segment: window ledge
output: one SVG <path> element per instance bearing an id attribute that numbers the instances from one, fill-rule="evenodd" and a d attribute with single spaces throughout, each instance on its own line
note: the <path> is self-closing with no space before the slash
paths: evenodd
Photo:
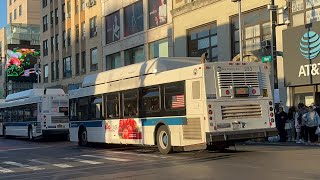
<path id="1" fill-rule="evenodd" d="M 198 0 L 191 2 L 174 9 L 171 12 L 173 17 L 181 15 L 187 13 L 187 12 L 195 10 L 216 2 L 223 1 L 221 0 Z"/>

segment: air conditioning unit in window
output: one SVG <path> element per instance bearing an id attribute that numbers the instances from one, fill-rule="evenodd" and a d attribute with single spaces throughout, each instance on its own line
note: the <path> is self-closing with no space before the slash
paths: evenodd
<path id="1" fill-rule="evenodd" d="M 90 0 L 91 2 L 91 6 L 97 5 L 96 4 L 96 0 Z"/>
<path id="2" fill-rule="evenodd" d="M 261 41 L 261 48 L 266 48 L 271 47 L 271 40 L 263 40 L 265 41 Z"/>
<path id="3" fill-rule="evenodd" d="M 69 13 L 67 13 L 66 16 L 67 19 L 71 18 L 71 14 Z"/>
<path id="4" fill-rule="evenodd" d="M 86 5 L 88 8 L 93 7 L 91 5 L 91 1 L 90 1 L 86 3 Z"/>

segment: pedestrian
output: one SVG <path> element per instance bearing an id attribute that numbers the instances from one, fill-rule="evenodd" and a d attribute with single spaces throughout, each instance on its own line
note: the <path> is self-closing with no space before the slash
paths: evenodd
<path id="1" fill-rule="evenodd" d="M 311 105 L 308 109 L 310 111 L 304 115 L 304 118 L 306 126 L 307 131 L 306 136 L 307 136 L 306 138 L 308 143 L 313 143 L 317 141 L 318 140 L 318 136 L 315 133 L 316 130 L 320 123 L 320 118 L 317 112 L 315 111 L 316 107 Z"/>
<path id="2" fill-rule="evenodd" d="M 296 143 L 302 143 L 304 142 L 303 137 L 304 139 L 302 128 L 304 123 L 303 118 L 303 116 L 306 112 L 307 114 L 307 111 L 304 104 L 303 103 L 299 103 L 298 106 L 298 111 L 295 115 L 295 122 L 296 138 Z"/>
<path id="3" fill-rule="evenodd" d="M 295 125 L 295 118 L 297 111 L 295 106 L 293 106 L 289 108 L 288 113 L 288 119 L 286 123 L 285 128 L 287 132 L 288 136 L 288 141 L 295 141 L 295 130 L 296 132 Z"/>
<path id="4" fill-rule="evenodd" d="M 287 134 L 285 128 L 285 124 L 288 119 L 288 116 L 286 112 L 285 113 L 282 106 L 279 106 L 276 116 L 276 127 L 278 131 L 278 133 L 280 137 L 280 142 L 286 142 L 286 138 Z"/>

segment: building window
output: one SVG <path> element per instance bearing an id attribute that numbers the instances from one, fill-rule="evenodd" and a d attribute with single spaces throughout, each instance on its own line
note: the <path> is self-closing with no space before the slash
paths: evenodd
<path id="1" fill-rule="evenodd" d="M 144 50 L 144 46 L 138 46 L 140 47 L 133 48 L 125 51 L 125 65 L 135 64 L 136 63 L 143 62 L 145 59 Z"/>
<path id="2" fill-rule="evenodd" d="M 10 23 L 12 23 L 12 13 L 10 13 L 10 18 L 9 16 L 10 20 Z"/>
<path id="3" fill-rule="evenodd" d="M 261 41 L 268 40 L 272 39 L 271 38 L 270 27 L 270 13 L 267 8 L 262 8 L 248 13 L 244 13 L 243 16 L 243 48 L 244 52 L 248 52 L 257 51 L 261 49 L 260 44 L 261 46 Z M 233 57 L 234 57 L 239 54 L 240 50 L 239 49 L 239 29 L 238 16 L 235 16 L 231 18 L 232 38 L 232 53 Z"/>
<path id="4" fill-rule="evenodd" d="M 82 36 L 81 34 L 82 40 L 85 40 L 86 34 L 86 29 L 85 22 L 82 22 L 81 24 L 82 32 Z"/>
<path id="5" fill-rule="evenodd" d="M 46 56 L 48 55 L 48 40 L 44 40 L 46 41 L 43 41 L 43 55 Z"/>
<path id="6" fill-rule="evenodd" d="M 48 19 L 46 14 L 43 18 L 43 32 L 46 32 L 48 29 Z"/>
<path id="7" fill-rule="evenodd" d="M 12 5 L 12 0 L 9 0 L 9 5 Z"/>
<path id="8" fill-rule="evenodd" d="M 78 75 L 80 74 L 80 54 L 78 53 L 77 52 L 76 57 L 75 66 L 76 64 L 75 70 L 75 74 Z"/>
<path id="9" fill-rule="evenodd" d="M 217 35 L 217 28 L 216 23 L 212 23 L 207 25 L 199 27 L 196 28 L 188 31 L 188 56 L 191 57 L 201 57 L 202 54 L 206 52 L 208 53 L 208 60 L 211 61 L 217 61 L 218 59 L 218 51 L 217 44 L 218 46 Z"/>
<path id="10" fill-rule="evenodd" d="M 15 8 L 14 13 L 14 21 L 17 17 L 17 13 Z"/>
<path id="11" fill-rule="evenodd" d="M 62 4 L 62 21 L 65 21 L 66 13 L 65 4 Z"/>
<path id="12" fill-rule="evenodd" d="M 84 50 L 81 54 L 81 74 L 85 74 L 86 72 L 86 53 Z"/>
<path id="13" fill-rule="evenodd" d="M 85 0 L 81 0 L 81 11 L 84 11 L 86 6 L 85 4 Z"/>
<path id="14" fill-rule="evenodd" d="M 54 36 L 52 36 L 51 39 L 51 53 L 55 52 L 54 51 L 54 44 L 55 44 L 54 40 Z"/>
<path id="15" fill-rule="evenodd" d="M 141 0 L 124 8 L 124 23 L 125 25 L 124 32 L 125 30 L 124 35 L 127 36 L 134 34 L 138 32 L 143 31 L 144 27 L 143 8 L 143 1 Z"/>
<path id="16" fill-rule="evenodd" d="M 55 50 L 58 51 L 59 37 L 59 35 L 57 33 L 55 36 Z"/>
<path id="17" fill-rule="evenodd" d="M 56 64 L 56 80 L 59 80 L 59 60 L 57 60 L 55 64 Z"/>
<path id="18" fill-rule="evenodd" d="M 114 13 L 107 16 L 106 19 L 106 42 L 107 44 L 113 42 L 118 41 L 120 38 L 120 12 L 118 11 Z"/>
<path id="19" fill-rule="evenodd" d="M 80 36 L 79 32 L 80 34 L 79 25 L 77 25 L 75 27 L 76 37 L 76 41 L 78 44 L 79 41 L 79 37 Z"/>
<path id="20" fill-rule="evenodd" d="M 106 56 L 106 70 L 109 70 L 114 69 L 120 67 L 121 67 L 121 55 L 120 53 L 116 53 L 111 55 Z"/>
<path id="21" fill-rule="evenodd" d="M 96 23 L 97 17 L 96 16 L 92 18 L 90 18 L 90 38 L 95 37 L 97 34 L 97 21 Z"/>
<path id="22" fill-rule="evenodd" d="M 75 2 L 75 14 L 78 14 L 79 12 L 79 1 L 77 0 Z"/>
<path id="23" fill-rule="evenodd" d="M 167 0 L 149 0 L 149 28 L 153 28 L 167 23 Z"/>
<path id="24" fill-rule="evenodd" d="M 55 66 L 54 62 L 51 62 L 51 81 L 53 82 L 55 78 L 54 75 L 55 77 Z"/>
<path id="25" fill-rule="evenodd" d="M 44 9 L 47 5 L 47 0 L 42 0 L 42 6 Z"/>
<path id="26" fill-rule="evenodd" d="M 50 13 L 50 22 L 51 28 L 53 26 L 54 22 L 54 12 L 52 10 Z"/>
<path id="27" fill-rule="evenodd" d="M 71 46 L 71 28 L 69 28 L 68 31 L 67 36 L 67 40 L 68 46 Z"/>
<path id="28" fill-rule="evenodd" d="M 48 64 L 47 64 L 43 66 L 44 78 L 44 83 L 48 83 L 48 76 L 49 72 L 47 71 L 49 71 L 48 66 Z"/>
<path id="29" fill-rule="evenodd" d="M 149 59 L 152 59 L 160 57 L 167 57 L 169 56 L 168 47 L 168 39 L 164 39 L 162 40 L 158 40 L 160 41 L 153 42 L 149 44 Z"/>
<path id="30" fill-rule="evenodd" d="M 67 3 L 67 18 L 71 18 L 71 3 L 69 0 Z"/>
<path id="31" fill-rule="evenodd" d="M 22 16 L 22 5 L 19 5 L 19 16 Z"/>
<path id="32" fill-rule="evenodd" d="M 59 17 L 58 11 L 58 8 L 56 8 L 55 11 L 55 25 L 59 24 L 58 23 Z"/>
<path id="33" fill-rule="evenodd" d="M 301 25 L 312 23 L 320 21 L 320 1 L 314 0 L 292 0 L 291 3 L 291 21 L 292 27 L 300 26 Z"/>
<path id="34" fill-rule="evenodd" d="M 67 38 L 66 31 L 63 31 L 62 42 L 63 40 L 63 47 L 66 47 L 66 40 Z"/>
<path id="35" fill-rule="evenodd" d="M 68 78 L 72 77 L 71 61 L 71 57 L 65 57 L 67 58 L 63 58 L 63 76 L 64 78 Z"/>
<path id="36" fill-rule="evenodd" d="M 90 59 L 91 65 L 90 67 L 91 71 L 95 71 L 98 70 L 98 52 L 97 48 L 94 48 L 90 50 Z"/>

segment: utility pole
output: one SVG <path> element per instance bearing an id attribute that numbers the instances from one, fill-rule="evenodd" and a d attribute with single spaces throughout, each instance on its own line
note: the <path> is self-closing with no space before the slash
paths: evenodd
<path id="1" fill-rule="evenodd" d="M 243 48 L 242 33 L 242 21 L 241 14 L 242 16 L 241 4 L 241 0 L 230 0 L 233 2 L 237 2 L 238 4 L 238 10 L 239 26 L 239 43 L 240 49 L 239 47 L 240 53 L 240 61 L 243 61 Z"/>
<path id="2" fill-rule="evenodd" d="M 273 95 L 274 97 L 274 90 L 277 89 L 278 89 L 277 68 L 277 56 L 276 39 L 276 35 L 277 17 L 277 8 L 279 8 L 275 5 L 275 1 L 274 0 L 270 0 L 270 5 L 268 5 L 268 9 L 270 10 L 270 14 L 271 32 L 271 54 L 272 60 L 270 63 L 270 70 L 269 68 L 271 85 Z"/>

